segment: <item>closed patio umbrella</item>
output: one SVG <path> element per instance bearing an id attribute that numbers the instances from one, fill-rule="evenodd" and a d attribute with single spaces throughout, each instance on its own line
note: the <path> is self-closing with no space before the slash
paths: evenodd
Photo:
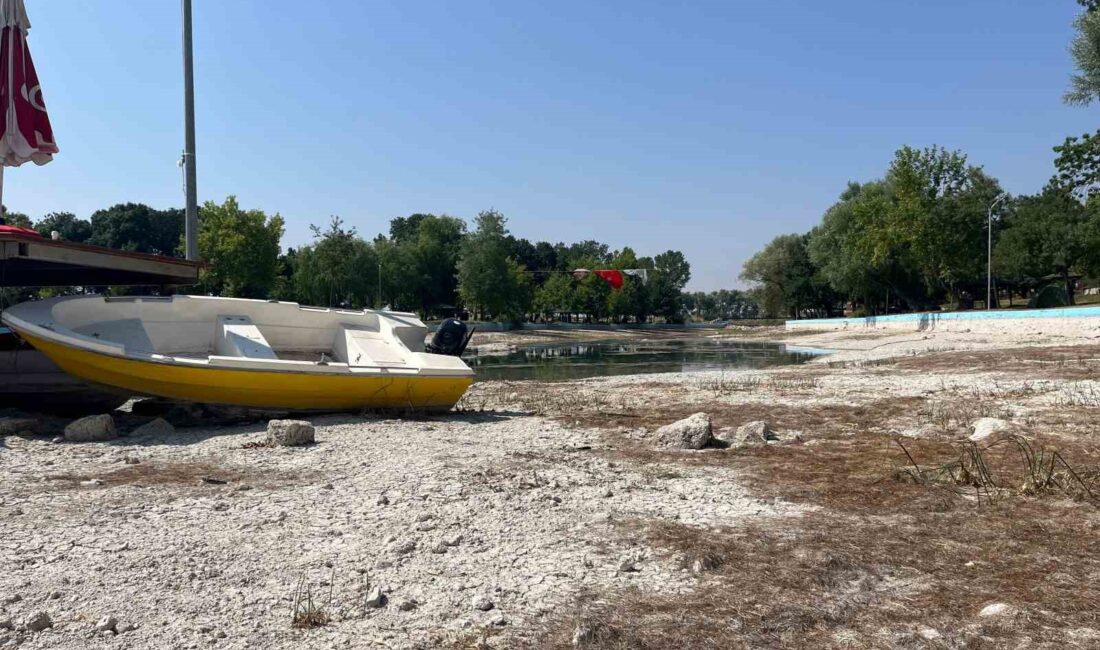
<path id="1" fill-rule="evenodd" d="M 38 79 L 27 44 L 26 38 L 30 25 L 23 0 L 0 0 L 0 102 L 3 118 L 0 122 L 0 204 L 2 204 L 4 166 L 19 166 L 28 161 L 41 165 L 48 163 L 59 150 L 55 142 Z"/>

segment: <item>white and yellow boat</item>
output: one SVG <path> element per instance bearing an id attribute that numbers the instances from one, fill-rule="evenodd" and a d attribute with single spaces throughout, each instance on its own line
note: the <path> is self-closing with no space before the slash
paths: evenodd
<path id="1" fill-rule="evenodd" d="M 164 297 L 66 297 L 19 304 L 3 312 L 2 322 L 68 373 L 85 381 L 131 393 L 204 403 L 293 410 L 348 410 L 366 408 L 451 408 L 473 382 L 473 371 L 459 357 L 425 352 L 426 327 L 414 314 L 388 311 L 353 311 L 299 306 L 295 303 L 195 296 Z"/>

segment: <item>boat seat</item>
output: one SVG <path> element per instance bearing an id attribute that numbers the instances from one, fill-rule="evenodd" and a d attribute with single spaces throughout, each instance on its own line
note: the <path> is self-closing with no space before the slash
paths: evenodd
<path id="1" fill-rule="evenodd" d="M 250 358 L 255 359 L 278 359 L 277 355 L 258 328 L 248 316 L 236 316 L 218 315 L 217 320 L 217 328 L 215 342 L 215 354 L 221 356 Z"/>
<path id="2" fill-rule="evenodd" d="M 408 351 L 399 342 L 390 340 L 382 335 L 375 329 L 350 325 L 339 325 L 333 347 L 334 358 L 345 363 L 350 367 L 360 366 L 381 367 L 398 367 L 407 365 L 406 356 Z"/>
<path id="3" fill-rule="evenodd" d="M 106 342 L 116 343 L 122 345 L 128 353 L 155 353 L 155 348 L 142 321 L 136 318 L 106 321 L 100 321 L 73 328 L 74 332 Z"/>

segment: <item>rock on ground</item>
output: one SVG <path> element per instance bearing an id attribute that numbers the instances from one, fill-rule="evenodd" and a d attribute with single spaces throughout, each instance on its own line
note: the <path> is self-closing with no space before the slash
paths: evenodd
<path id="1" fill-rule="evenodd" d="M 131 435 L 137 436 L 152 435 L 150 436 L 168 435 L 175 432 L 175 427 L 165 419 L 159 417 L 151 421 L 138 427 L 131 432 Z"/>
<path id="2" fill-rule="evenodd" d="M 24 418 L 4 417 L 0 419 L 0 435 L 8 435 L 17 434 L 26 431 L 34 431 L 37 427 L 37 421 L 29 418 Z"/>
<path id="3" fill-rule="evenodd" d="M 708 414 L 700 412 L 678 421 L 659 428 L 656 432 L 658 442 L 662 447 L 688 449 L 701 449 L 711 442 L 712 438 L 711 420 Z"/>
<path id="4" fill-rule="evenodd" d="M 47 612 L 39 611 L 32 614 L 25 619 L 23 626 L 26 630 L 33 632 L 38 632 L 53 626 L 52 621 Z"/>
<path id="5" fill-rule="evenodd" d="M 267 433 L 268 443 L 279 446 L 299 446 L 315 442 L 315 428 L 310 422 L 302 420 L 272 420 L 268 422 Z"/>
<path id="6" fill-rule="evenodd" d="M 1010 616 L 1016 612 L 1016 608 L 1006 603 L 998 602 L 987 605 L 979 612 L 979 616 L 984 617 Z"/>
<path id="7" fill-rule="evenodd" d="M 741 445 L 764 444 L 770 441 L 778 440 L 778 436 L 773 431 L 770 426 L 766 421 L 759 420 L 746 423 L 737 428 L 735 432 L 726 434 L 721 438 L 726 442 L 732 444 Z"/>
<path id="8" fill-rule="evenodd" d="M 64 428 L 64 438 L 70 442 L 90 442 L 110 440 L 119 437 L 112 416 L 107 414 L 89 416 L 73 421 Z"/>
<path id="9" fill-rule="evenodd" d="M 978 442 L 986 439 L 996 433 L 1007 430 L 1011 428 L 1011 424 L 1005 420 L 989 417 L 984 417 L 976 420 L 972 423 L 970 428 L 971 432 L 968 439 L 974 442 Z"/>
<path id="10" fill-rule="evenodd" d="M 385 603 L 385 596 L 379 586 L 374 586 L 368 594 L 364 602 L 365 606 L 371 608 L 381 608 Z"/>
<path id="11" fill-rule="evenodd" d="M 95 626 L 96 631 L 100 632 L 105 631 L 115 632 L 118 625 L 117 619 L 111 615 L 106 615 L 97 622 Z"/>

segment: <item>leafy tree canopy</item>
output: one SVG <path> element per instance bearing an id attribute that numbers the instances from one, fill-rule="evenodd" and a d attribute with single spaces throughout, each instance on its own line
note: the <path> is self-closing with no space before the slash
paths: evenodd
<path id="1" fill-rule="evenodd" d="M 1076 32 L 1069 49 L 1076 69 L 1070 80 L 1070 87 L 1063 98 L 1066 103 L 1074 105 L 1088 105 L 1100 97 L 1100 12 L 1094 11 L 1091 6 L 1089 10 L 1076 19 L 1074 25 Z"/>
<path id="2" fill-rule="evenodd" d="M 77 218 L 74 214 L 67 212 L 53 212 L 46 215 L 40 220 L 35 223 L 34 228 L 44 236 L 49 237 L 52 232 L 58 232 L 62 240 L 80 243 L 86 242 L 92 235 L 92 227 L 89 221 Z"/>
<path id="3" fill-rule="evenodd" d="M 509 256 L 507 221 L 504 215 L 494 210 L 480 212 L 476 220 L 476 230 L 467 236 L 462 243 L 458 264 L 458 286 L 459 294 L 466 304 L 478 312 L 491 317 L 520 319 L 531 300 L 531 280 L 524 267 Z"/>
<path id="4" fill-rule="evenodd" d="M 284 230 L 284 220 L 278 215 L 268 218 L 261 210 L 242 210 L 235 197 L 230 196 L 220 205 L 211 201 L 204 204 L 200 210 L 198 242 L 200 257 L 209 264 L 202 272 L 202 281 L 207 288 L 218 294 L 252 298 L 266 298 L 274 286 L 281 240 Z"/>
<path id="5" fill-rule="evenodd" d="M 143 204 L 127 203 L 94 212 L 91 217 L 92 234 L 86 242 L 96 245 L 130 251 L 169 256 L 178 256 L 184 229 L 184 211 L 180 209 L 157 210 Z"/>

